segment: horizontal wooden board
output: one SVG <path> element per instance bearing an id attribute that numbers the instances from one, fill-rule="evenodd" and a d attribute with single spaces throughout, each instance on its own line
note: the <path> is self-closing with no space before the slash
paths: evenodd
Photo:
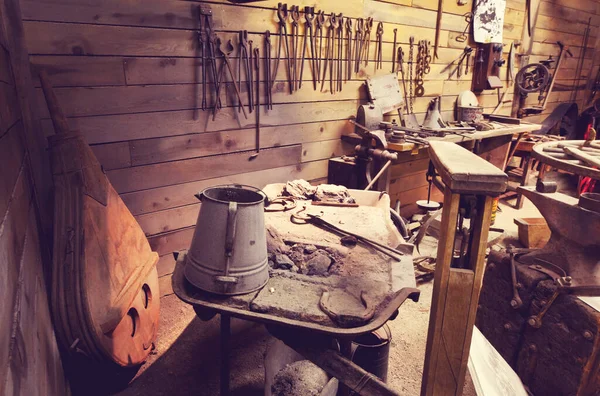
<path id="1" fill-rule="evenodd" d="M 256 132 L 253 128 L 233 131 L 196 134 L 154 139 L 137 140 L 129 143 L 131 151 L 131 164 L 135 166 L 153 163 L 239 151 L 250 150 L 256 147 Z M 260 143 L 262 148 L 276 147 L 302 143 L 315 142 L 337 139 L 344 133 L 351 133 L 354 127 L 346 121 L 329 121 L 331 122 L 301 124 L 271 127 L 262 127 L 260 131 Z"/>
<path id="2" fill-rule="evenodd" d="M 195 225 L 200 207 L 200 203 L 178 207 L 142 215 L 135 217 L 140 226 L 147 236 L 149 236 Z"/>
<path id="3" fill-rule="evenodd" d="M 319 161 L 285 166 L 250 172 L 245 173 L 246 169 L 240 169 L 243 173 L 234 174 L 222 177 L 157 188 L 138 192 L 126 193 L 121 196 L 133 215 L 138 215 L 196 203 L 195 194 L 210 186 L 226 184 L 246 184 L 261 188 L 270 183 L 279 183 L 297 179 L 310 180 L 327 176 L 327 160 Z"/>
<path id="4" fill-rule="evenodd" d="M 330 158 L 332 157 L 350 154 L 354 152 L 354 148 L 355 147 L 343 142 L 338 138 L 338 139 L 316 142 L 302 143 L 302 162 L 307 162 Z"/>
<path id="5" fill-rule="evenodd" d="M 188 249 L 194 232 L 194 227 L 189 227 L 172 232 L 161 234 L 148 238 L 151 248 L 161 256 L 185 249 Z"/>
<path id="6" fill-rule="evenodd" d="M 171 254 L 167 254 L 160 257 L 157 264 L 157 268 L 158 276 L 160 277 L 171 274 L 174 270 L 176 262 L 174 256 Z"/>
<path id="7" fill-rule="evenodd" d="M 124 65 L 125 61 L 123 57 L 68 56 L 30 56 L 30 61 L 32 64 L 32 70 L 33 82 L 36 87 L 40 86 L 38 74 L 41 69 L 45 70 L 48 75 L 51 82 L 54 87 L 74 86 L 93 86 L 116 85 L 125 85 L 125 80 Z"/>
<path id="8" fill-rule="evenodd" d="M 192 109 L 200 107 L 199 98 L 195 85 L 156 85 L 148 86 L 106 87 L 82 88 L 62 88 L 54 89 L 65 114 L 70 117 L 81 116 L 107 115 L 133 113 Z M 276 83 L 272 94 L 273 104 L 323 101 L 334 100 L 357 100 L 366 97 L 366 89 L 361 88 L 364 83 L 360 81 L 352 81 L 345 84 L 344 90 L 334 96 L 329 93 L 326 86 L 325 92 L 315 91 L 309 87 L 295 92 L 291 96 L 282 82 Z M 40 109 L 40 116 L 45 118 L 49 117 L 41 89 L 37 89 L 38 105 Z M 266 103 L 265 84 L 261 84 L 261 103 Z M 227 101 L 224 88 L 221 95 L 222 103 L 232 105 L 232 101 Z M 246 88 L 241 86 L 242 100 L 247 104 L 247 97 L 244 93 Z"/>
<path id="9" fill-rule="evenodd" d="M 249 160 L 250 153 L 246 152 L 240 153 L 176 161 L 164 163 L 127 168 L 108 171 L 107 175 L 115 188 L 120 193 L 141 190 L 199 180 L 207 179 L 235 174 L 241 169 L 251 171 L 294 164 L 300 162 L 301 150 L 300 144 L 286 147 L 264 150 L 255 160 Z"/>
<path id="10" fill-rule="evenodd" d="M 416 173 L 427 169 L 429 164 L 429 158 L 423 159 L 400 163 L 401 164 L 395 164 L 391 166 L 390 175 L 391 179 L 398 178 L 410 174 Z"/>
<path id="11" fill-rule="evenodd" d="M 114 143 L 92 146 L 92 149 L 96 157 L 105 170 L 117 169 L 131 166 L 132 162 L 130 152 L 129 143 L 125 142 L 118 143 Z"/>
<path id="12" fill-rule="evenodd" d="M 117 115 L 76 118 L 69 118 L 69 123 L 72 128 L 78 130 L 82 133 L 89 144 L 110 143 L 110 142 L 180 135 L 203 132 L 212 132 L 244 128 L 252 128 L 255 124 L 255 117 L 250 117 L 246 121 L 234 108 L 225 108 L 217 113 L 216 121 L 212 121 L 212 117 L 209 111 L 199 112 L 197 121 L 194 117 L 194 111 L 190 110 Z M 272 110 L 261 113 L 261 123 L 264 127 L 311 122 L 319 122 L 344 119 L 356 114 L 357 101 L 340 101 L 338 102 L 324 102 L 316 106 L 312 103 L 303 103 L 274 105 Z M 54 133 L 51 121 L 47 119 L 41 122 L 45 134 L 50 135 Z"/>

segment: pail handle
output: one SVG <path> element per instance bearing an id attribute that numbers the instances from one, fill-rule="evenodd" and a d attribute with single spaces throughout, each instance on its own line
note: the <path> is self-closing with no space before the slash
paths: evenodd
<path id="1" fill-rule="evenodd" d="M 225 272 L 223 276 L 216 276 L 215 280 L 222 283 L 237 283 L 237 277 L 229 276 L 230 259 L 232 255 L 236 232 L 236 225 L 237 211 L 238 207 L 237 202 L 230 201 L 228 207 L 228 212 L 226 233 L 225 246 L 225 256 L 227 257 L 226 261 Z"/>
<path id="2" fill-rule="evenodd" d="M 237 202 L 229 201 L 228 211 L 225 246 L 225 254 L 227 257 L 231 257 L 233 252 L 233 247 L 235 239 L 236 229 L 236 225 L 237 211 L 238 207 Z M 228 273 L 228 267 L 225 272 Z"/>

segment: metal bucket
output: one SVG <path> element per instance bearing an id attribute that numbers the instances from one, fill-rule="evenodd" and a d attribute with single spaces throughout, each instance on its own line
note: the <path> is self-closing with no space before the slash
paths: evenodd
<path id="1" fill-rule="evenodd" d="M 362 335 L 355 339 L 353 343 L 356 348 L 352 357 L 352 361 L 359 366 L 378 377 L 383 381 L 387 383 L 387 379 L 389 360 L 389 355 L 390 345 L 392 337 L 389 326 L 385 325 L 380 328 L 370 333 Z"/>
<path id="2" fill-rule="evenodd" d="M 188 281 L 202 290 L 218 294 L 231 295 L 248 293 L 263 287 L 269 278 L 265 227 L 264 220 L 264 202 L 266 197 L 262 191 L 253 187 L 237 185 L 227 185 L 208 188 L 195 196 L 202 202 L 191 246 L 186 259 L 185 275 Z"/>

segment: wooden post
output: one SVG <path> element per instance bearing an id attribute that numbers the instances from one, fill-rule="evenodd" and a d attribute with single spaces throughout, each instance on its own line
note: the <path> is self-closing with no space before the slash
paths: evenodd
<path id="1" fill-rule="evenodd" d="M 497 168 L 469 151 L 454 144 L 442 142 L 432 142 L 430 149 L 430 156 L 445 185 L 444 202 L 444 209 L 442 214 L 441 235 L 438 245 L 437 258 L 421 395 L 461 395 L 464 384 L 472 335 L 484 270 L 484 262 L 491 217 L 493 196 L 500 194 L 506 189 L 507 176 Z M 461 195 L 476 196 L 475 214 L 471 220 L 471 235 L 467 254 L 468 260 L 465 268 L 452 268 L 457 219 L 460 209 Z"/>

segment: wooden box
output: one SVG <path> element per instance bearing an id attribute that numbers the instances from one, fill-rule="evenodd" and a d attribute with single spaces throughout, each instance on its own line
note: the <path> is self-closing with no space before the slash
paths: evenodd
<path id="1" fill-rule="evenodd" d="M 515 218 L 514 222 L 518 227 L 519 242 L 527 248 L 532 248 L 536 249 L 544 247 L 550 238 L 551 232 L 544 218 L 540 217 L 541 218 Z"/>

